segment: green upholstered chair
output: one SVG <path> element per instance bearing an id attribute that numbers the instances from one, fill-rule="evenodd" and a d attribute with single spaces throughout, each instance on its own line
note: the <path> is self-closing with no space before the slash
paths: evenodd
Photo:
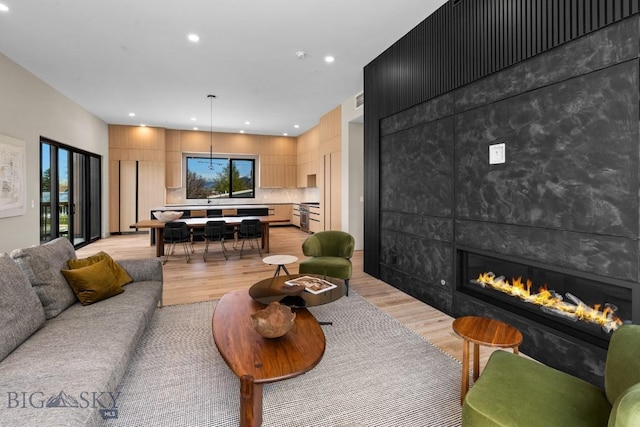
<path id="1" fill-rule="evenodd" d="M 493 352 L 482 374 L 466 396 L 462 412 L 462 426 L 524 426 L 531 427 L 540 426 L 585 427 L 594 426 L 623 427 L 640 426 L 640 325 L 622 325 L 612 335 L 607 355 L 605 370 L 605 391 L 587 382 L 529 359 L 501 351 Z"/>
<path id="2" fill-rule="evenodd" d="M 343 279 L 346 286 L 346 294 L 348 297 L 349 285 L 349 280 L 352 274 L 352 265 L 350 258 L 352 257 L 355 244 L 354 238 L 348 233 L 335 230 L 329 230 L 316 233 L 308 237 L 302 245 L 304 256 L 311 257 L 299 262 L 299 274 L 317 274 L 334 278 Z"/>

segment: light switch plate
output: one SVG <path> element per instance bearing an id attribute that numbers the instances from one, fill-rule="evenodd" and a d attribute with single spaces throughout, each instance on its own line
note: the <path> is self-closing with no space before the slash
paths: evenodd
<path id="1" fill-rule="evenodd" d="M 505 163 L 506 159 L 505 153 L 506 149 L 505 143 L 501 143 L 499 144 L 489 145 L 489 164 L 501 164 Z"/>

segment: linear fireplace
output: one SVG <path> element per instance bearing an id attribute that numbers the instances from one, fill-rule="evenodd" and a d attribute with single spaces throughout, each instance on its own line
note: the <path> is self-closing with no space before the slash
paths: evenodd
<path id="1" fill-rule="evenodd" d="M 459 247 L 457 251 L 458 271 L 457 290 L 465 294 L 563 333 L 577 339 L 606 349 L 612 332 L 623 322 L 632 322 L 639 314 L 633 312 L 632 290 L 633 284 L 618 280 L 516 259 L 472 249 Z"/>

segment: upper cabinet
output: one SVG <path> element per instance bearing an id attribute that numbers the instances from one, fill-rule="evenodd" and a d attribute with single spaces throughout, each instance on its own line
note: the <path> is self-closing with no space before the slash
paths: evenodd
<path id="1" fill-rule="evenodd" d="M 166 170 L 165 177 L 165 184 L 167 188 L 178 188 L 182 187 L 182 164 L 181 141 L 181 131 L 177 130 L 168 130 L 166 132 L 166 157 L 165 166 Z"/>
<path id="2" fill-rule="evenodd" d="M 271 142 L 268 147 L 263 147 L 260 157 L 260 177 L 259 186 L 265 188 L 273 188 L 296 187 L 297 169 L 296 163 L 297 155 L 297 146 L 295 138 L 279 137 L 269 137 Z"/>
<path id="3" fill-rule="evenodd" d="M 298 136 L 297 149 L 297 187 L 317 187 L 317 177 L 320 167 L 319 134 L 319 125 Z"/>

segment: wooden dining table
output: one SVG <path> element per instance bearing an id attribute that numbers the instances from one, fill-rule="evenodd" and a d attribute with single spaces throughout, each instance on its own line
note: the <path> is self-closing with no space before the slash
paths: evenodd
<path id="1" fill-rule="evenodd" d="M 173 222 L 185 222 L 190 229 L 204 228 L 207 221 L 225 221 L 226 224 L 232 226 L 239 226 L 244 219 L 258 219 L 261 223 L 261 230 L 262 238 L 261 242 L 262 248 L 265 253 L 269 253 L 269 224 L 288 221 L 287 219 L 277 218 L 270 216 L 239 216 L 235 217 L 197 218 L 181 218 Z M 160 257 L 164 255 L 164 241 L 163 236 L 165 223 L 156 219 L 147 219 L 139 221 L 129 227 L 133 229 L 143 229 L 147 228 L 155 230 L 155 236 L 156 256 Z"/>

